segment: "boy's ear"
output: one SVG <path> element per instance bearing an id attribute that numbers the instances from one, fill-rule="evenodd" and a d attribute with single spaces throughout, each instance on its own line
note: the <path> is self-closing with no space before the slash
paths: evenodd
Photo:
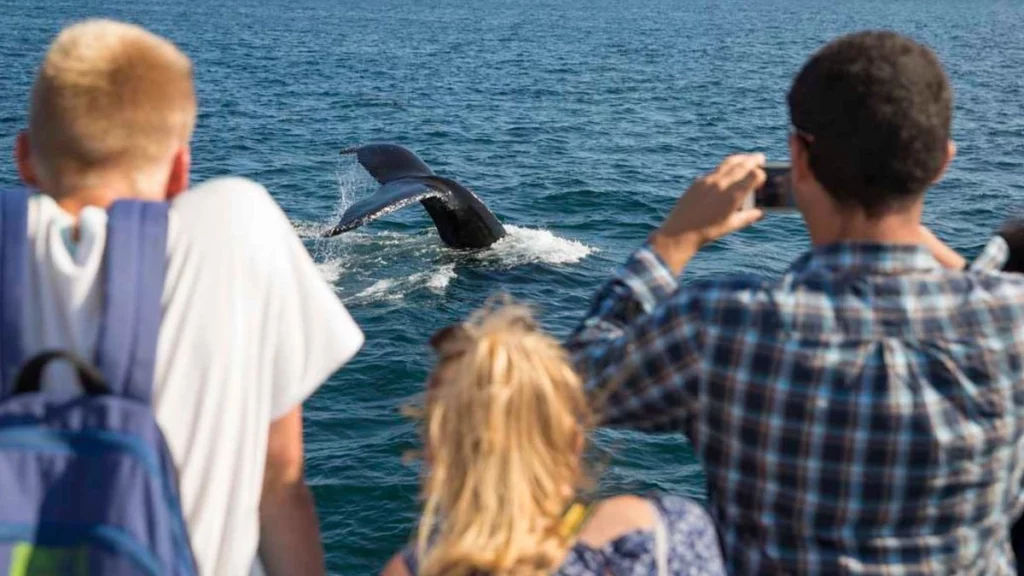
<path id="1" fill-rule="evenodd" d="M 19 175 L 23 183 L 30 187 L 39 188 L 39 179 L 32 161 L 31 145 L 27 131 L 23 130 L 17 135 L 14 154 Z"/>
<path id="2" fill-rule="evenodd" d="M 178 150 L 173 157 L 171 171 L 168 179 L 166 193 L 167 200 L 170 200 L 187 190 L 190 182 L 190 166 L 191 162 L 190 151 L 190 147 L 186 145 Z"/>

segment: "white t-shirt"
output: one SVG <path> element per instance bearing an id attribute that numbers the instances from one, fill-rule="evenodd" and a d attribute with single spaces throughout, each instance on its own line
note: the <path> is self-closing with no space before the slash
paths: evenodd
<path id="1" fill-rule="evenodd" d="M 212 180 L 174 199 L 169 215 L 168 258 L 154 388 L 155 413 L 179 472 L 183 510 L 201 574 L 221 576 L 247 575 L 256 555 L 259 536 L 259 507 L 270 423 L 297 407 L 356 352 L 363 343 L 363 334 L 317 269 L 286 217 L 264 188 L 240 177 Z M 25 353 L 30 356 L 48 348 L 69 349 L 91 358 L 96 346 L 101 309 L 102 257 L 106 235 L 106 211 L 92 207 L 81 211 L 77 245 L 68 240 L 75 221 L 49 197 L 37 195 L 29 203 L 30 273 L 23 318 Z"/>

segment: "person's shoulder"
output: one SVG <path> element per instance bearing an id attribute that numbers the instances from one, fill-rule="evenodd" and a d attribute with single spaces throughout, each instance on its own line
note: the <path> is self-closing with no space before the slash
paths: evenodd
<path id="1" fill-rule="evenodd" d="M 234 247 L 247 250 L 264 247 L 273 248 L 284 237 L 297 236 L 284 213 L 264 186 L 254 181 L 241 177 L 221 177 L 203 182 L 177 197 L 171 203 L 172 233 L 192 242 L 216 244 L 220 250 L 230 251 Z"/>
<path id="2" fill-rule="evenodd" d="M 579 533 L 580 541 L 593 548 L 599 548 L 632 532 L 648 530 L 652 529 L 654 516 L 649 502 L 644 498 L 633 495 L 618 495 L 593 503 L 590 517 Z"/>
<path id="3" fill-rule="evenodd" d="M 722 556 L 717 530 L 711 516 L 701 504 L 686 497 L 661 494 L 651 498 L 661 517 L 666 530 L 670 557 L 676 558 L 683 566 L 700 567 L 699 571 L 692 568 L 686 574 L 726 574 L 725 563 Z"/>
<path id="4" fill-rule="evenodd" d="M 264 186 L 252 180 L 242 177 L 219 177 L 199 184 L 172 200 L 171 211 L 183 217 L 198 218 L 214 218 L 227 224 L 248 222 L 255 218 L 275 218 L 283 215 L 279 207 Z"/>
<path id="5" fill-rule="evenodd" d="M 693 526 L 713 527 L 713 522 L 709 513 L 702 505 L 691 499 L 682 496 L 667 494 L 659 494 L 650 499 L 657 507 L 669 526 L 681 523 Z"/>
<path id="6" fill-rule="evenodd" d="M 1011 289 L 1019 289 L 1024 287 L 1024 273 L 1009 272 L 998 270 L 974 270 L 961 273 L 964 275 L 993 285 L 1004 286 Z"/>
<path id="7" fill-rule="evenodd" d="M 652 517 L 650 513 L 649 502 L 646 498 L 631 494 L 623 494 L 604 499 L 594 504 L 593 518 L 599 518 L 603 516 L 621 518 L 635 524 L 648 524 Z"/>
<path id="8" fill-rule="evenodd" d="M 771 285 L 766 279 L 754 274 L 735 274 L 731 275 L 719 276 L 694 281 L 686 285 L 685 290 L 704 294 L 708 296 L 723 295 L 723 296 L 744 295 L 765 290 Z"/>
<path id="9" fill-rule="evenodd" d="M 1024 301 L 1024 274 L 994 270 L 970 270 L 960 272 L 946 273 L 945 282 L 954 284 L 952 289 L 970 294 L 975 293 L 980 289 L 982 293 L 989 295 L 998 295 L 1014 301 Z"/>
<path id="10" fill-rule="evenodd" d="M 758 305 L 769 304 L 775 300 L 771 297 L 772 284 L 759 276 L 748 274 L 741 274 L 697 280 L 687 284 L 677 291 L 673 298 L 676 308 L 690 314 L 704 317 L 711 316 L 717 317 L 722 308 L 739 307 L 752 312 Z"/>
<path id="11" fill-rule="evenodd" d="M 394 554 L 381 572 L 381 576 L 412 576 L 408 568 L 402 552 Z"/>
<path id="12" fill-rule="evenodd" d="M 669 530 L 685 527 L 708 531 L 714 535 L 714 525 L 710 516 L 703 506 L 688 498 L 680 496 L 658 494 L 648 497 L 633 495 L 620 495 L 608 498 L 596 503 L 590 519 L 580 534 L 580 539 L 590 546 L 599 547 L 633 532 L 653 530 L 655 522 L 654 509 L 657 509 Z"/>
<path id="13" fill-rule="evenodd" d="M 992 320 L 1007 327 L 1011 327 L 1016 331 L 1024 322 L 1024 274 L 995 271 L 979 272 L 975 271 L 967 274 L 970 281 L 959 289 L 965 296 L 965 300 L 973 305 L 971 309 L 985 308 Z"/>

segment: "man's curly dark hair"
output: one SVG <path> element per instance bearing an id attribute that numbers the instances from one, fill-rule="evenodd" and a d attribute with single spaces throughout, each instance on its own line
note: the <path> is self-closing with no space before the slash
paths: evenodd
<path id="1" fill-rule="evenodd" d="M 871 217 L 879 216 L 919 198 L 939 175 L 946 161 L 952 114 L 952 93 L 947 77 L 934 53 L 926 47 L 906 37 L 888 31 L 867 31 L 841 37 L 825 46 L 808 61 L 796 77 L 788 97 L 792 123 L 808 149 L 811 170 L 832 198 L 843 206 L 860 207 Z"/>

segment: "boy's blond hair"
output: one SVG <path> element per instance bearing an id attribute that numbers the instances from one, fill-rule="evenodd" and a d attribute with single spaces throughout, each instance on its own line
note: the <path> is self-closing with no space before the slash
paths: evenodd
<path id="1" fill-rule="evenodd" d="M 145 170 L 188 142 L 195 124 L 196 104 L 190 60 L 170 42 L 137 26 L 108 20 L 89 20 L 71 26 L 62 31 L 51 46 L 41 67 L 34 86 L 29 117 L 29 136 L 35 165 L 41 177 L 62 188 L 95 172 L 110 169 L 129 171 Z"/>

